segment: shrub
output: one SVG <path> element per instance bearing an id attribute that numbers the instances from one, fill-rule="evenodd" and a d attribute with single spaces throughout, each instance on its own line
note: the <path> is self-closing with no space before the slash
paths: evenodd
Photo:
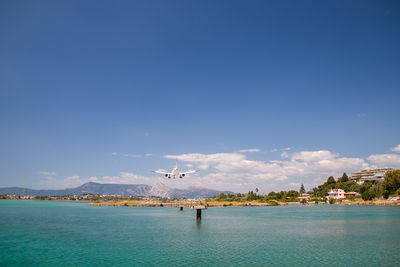
<path id="1" fill-rule="evenodd" d="M 271 200 L 267 201 L 268 204 L 272 206 L 277 206 L 280 204 L 276 201 L 274 200 Z"/>
<path id="2" fill-rule="evenodd" d="M 362 193 L 362 199 L 365 200 L 371 200 L 375 198 L 375 193 L 369 190 L 368 190 Z"/>
<path id="3" fill-rule="evenodd" d="M 329 204 L 335 204 L 336 203 L 336 199 L 329 199 Z"/>

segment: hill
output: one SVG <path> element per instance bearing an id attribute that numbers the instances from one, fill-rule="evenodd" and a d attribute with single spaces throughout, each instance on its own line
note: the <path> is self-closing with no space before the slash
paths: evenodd
<path id="1" fill-rule="evenodd" d="M 75 195 L 91 194 L 108 195 L 135 196 L 152 196 L 159 197 L 182 198 L 204 198 L 214 196 L 221 193 L 230 194 L 234 193 L 230 191 L 221 191 L 199 187 L 191 187 L 184 189 L 171 188 L 163 184 L 150 185 L 140 184 L 104 184 L 89 182 L 78 187 L 56 190 L 39 190 L 26 188 L 16 187 L 0 188 L 0 195 L 15 195 L 38 196 L 52 196 Z"/>

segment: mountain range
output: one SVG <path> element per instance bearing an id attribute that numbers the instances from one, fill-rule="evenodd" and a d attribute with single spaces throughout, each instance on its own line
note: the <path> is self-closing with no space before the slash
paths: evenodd
<path id="1" fill-rule="evenodd" d="M 92 182 L 88 182 L 78 187 L 56 190 L 41 190 L 18 187 L 14 187 L 0 188 L 0 195 L 15 195 L 38 196 L 52 196 L 75 195 L 91 194 L 108 195 L 135 196 L 150 196 L 159 197 L 182 198 L 204 198 L 214 196 L 221 193 L 230 194 L 234 193 L 230 191 L 221 191 L 198 187 L 190 187 L 183 189 L 171 188 L 160 183 L 155 185 L 137 184 L 103 184 Z"/>

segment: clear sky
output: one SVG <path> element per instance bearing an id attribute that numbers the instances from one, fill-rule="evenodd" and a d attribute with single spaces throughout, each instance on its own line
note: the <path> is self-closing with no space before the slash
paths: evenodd
<path id="1" fill-rule="evenodd" d="M 309 189 L 329 176 L 374 167 L 400 167 L 400 1 L 231 1 L 86 1 L 35 1 L 1 0 L 0 9 L 0 186 L 24 186 L 34 188 L 62 188 L 76 186 L 88 181 L 153 184 L 160 182 L 173 187 L 199 186 L 243 192 L 258 187 L 263 192 L 285 189 L 297 189 L 302 182 Z M 167 180 L 150 172 L 155 169 L 171 169 L 175 158 L 179 158 L 182 169 L 196 168 L 202 171 L 180 181 Z"/>

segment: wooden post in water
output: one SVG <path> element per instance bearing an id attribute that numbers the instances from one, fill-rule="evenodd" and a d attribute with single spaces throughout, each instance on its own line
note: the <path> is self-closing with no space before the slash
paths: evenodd
<path id="1" fill-rule="evenodd" d="M 196 215 L 197 221 L 201 221 L 201 217 L 202 209 L 197 209 L 197 217 Z"/>
<path id="2" fill-rule="evenodd" d="M 192 210 L 196 209 L 197 213 L 196 211 L 196 219 L 197 221 L 201 221 L 201 214 L 203 209 L 207 209 L 207 206 L 203 205 L 198 205 L 196 206 L 192 206 L 191 208 Z"/>
<path id="3" fill-rule="evenodd" d="M 183 211 L 183 206 L 181 206 L 180 209 L 180 211 Z"/>

